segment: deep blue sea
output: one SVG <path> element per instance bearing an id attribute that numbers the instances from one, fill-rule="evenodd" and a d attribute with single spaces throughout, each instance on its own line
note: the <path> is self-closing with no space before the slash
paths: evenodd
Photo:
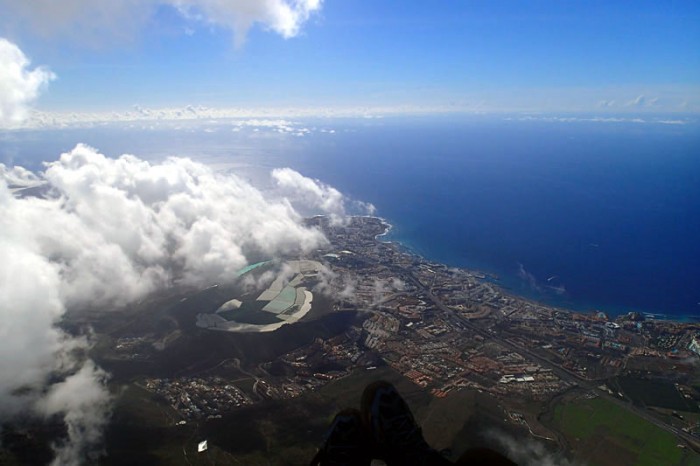
<path id="1" fill-rule="evenodd" d="M 396 226 L 391 236 L 427 258 L 457 266 L 475 268 L 497 274 L 512 292 L 578 310 L 602 309 L 614 315 L 634 310 L 700 320 L 700 135 L 699 126 L 631 123 L 506 121 L 470 119 L 459 121 L 442 118 L 392 121 L 369 124 L 301 163 L 306 173 L 326 181 L 357 198 L 374 202 L 380 214 Z"/>
<path id="2" fill-rule="evenodd" d="M 183 154 L 238 171 L 254 181 L 270 168 L 287 166 L 325 182 L 358 200 L 374 203 L 380 215 L 395 225 L 391 237 L 431 260 L 494 273 L 511 292 L 577 310 L 599 309 L 615 314 L 636 310 L 667 315 L 671 318 L 700 320 L 700 122 L 691 119 L 682 124 L 624 122 L 522 121 L 496 117 L 419 117 L 351 120 L 331 119 L 303 122 L 312 129 L 334 129 L 334 133 L 315 131 L 305 137 L 259 132 L 234 133 L 214 126 L 212 132 L 173 130 L 100 129 L 46 133 L 29 132 L 0 139 L 1 161 L 37 167 L 39 158 L 50 159 L 82 140 L 113 156 L 126 152 L 153 159 L 168 154 Z"/>

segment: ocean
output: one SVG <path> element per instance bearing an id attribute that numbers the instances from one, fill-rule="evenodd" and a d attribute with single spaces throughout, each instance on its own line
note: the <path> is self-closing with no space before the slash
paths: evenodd
<path id="1" fill-rule="evenodd" d="M 89 143 L 111 156 L 127 152 L 154 159 L 170 154 L 186 155 L 238 173 L 255 182 L 264 182 L 268 169 L 285 165 L 333 186 L 354 199 L 374 203 L 378 214 L 394 225 L 388 239 L 399 242 L 430 260 L 492 273 L 509 292 L 575 310 L 602 310 L 614 315 L 636 310 L 675 319 L 700 321 L 700 124 L 691 118 L 677 121 L 658 116 L 638 121 L 597 121 L 593 118 L 509 118 L 505 116 L 390 117 L 378 119 L 319 119 L 296 122 L 296 127 L 311 129 L 303 136 L 250 127 L 233 133 L 229 124 L 211 124 L 206 132 L 197 129 L 101 128 L 55 132 L 25 132 L 0 138 L 0 161 L 38 168 L 40 159 L 49 160 L 80 142 Z"/>
<path id="2" fill-rule="evenodd" d="M 375 203 L 380 214 L 395 225 L 391 237 L 434 261 L 495 273 L 511 292 L 577 310 L 599 309 L 613 314 L 640 311 L 700 321 L 700 133 L 697 126 L 628 122 L 509 121 L 469 119 L 458 121 L 441 118 L 433 120 L 392 121 L 364 128 L 362 137 L 351 135 L 338 151 L 317 155 L 315 176 L 361 199 Z"/>

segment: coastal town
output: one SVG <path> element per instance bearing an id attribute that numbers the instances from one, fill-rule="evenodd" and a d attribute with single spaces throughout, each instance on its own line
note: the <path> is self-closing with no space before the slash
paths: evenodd
<path id="1" fill-rule="evenodd" d="M 332 312 L 355 311 L 363 316 L 359 323 L 331 338 L 321 338 L 251 369 L 252 395 L 248 395 L 219 378 L 174 380 L 148 379 L 146 388 L 162 397 L 186 419 L 212 418 L 228 410 L 269 399 L 291 399 L 358 371 L 371 371 L 387 365 L 438 398 L 466 389 L 487 393 L 499 399 L 543 403 L 575 387 L 588 391 L 588 396 L 608 399 L 675 435 L 684 444 L 697 447 L 700 437 L 700 425 L 693 419 L 685 419 L 678 411 L 697 412 L 700 407 L 700 392 L 692 385 L 700 364 L 700 324 L 654 320 L 635 312 L 612 318 L 601 312 L 578 313 L 541 304 L 506 293 L 492 276 L 431 262 L 394 243 L 381 241 L 389 226 L 377 217 L 355 217 L 339 225 L 322 216 L 309 219 L 307 225 L 321 229 L 329 240 L 329 247 L 308 258 L 324 266 L 325 272 L 318 274 L 313 291 L 333 296 Z M 647 389 L 665 390 L 664 409 L 645 410 L 636 394 Z M 536 422 L 513 410 L 509 414 L 512 421 L 537 430 Z"/>

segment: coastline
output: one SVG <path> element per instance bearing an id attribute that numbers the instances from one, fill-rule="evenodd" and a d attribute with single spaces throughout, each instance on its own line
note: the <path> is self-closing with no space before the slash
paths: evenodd
<path id="1" fill-rule="evenodd" d="M 394 228 L 392 224 L 388 222 L 388 220 L 382 217 L 374 216 L 364 216 L 367 218 L 371 218 L 378 219 L 385 228 L 384 232 L 381 233 L 375 236 L 375 240 L 385 243 L 392 243 L 392 240 L 383 241 L 378 238 L 388 236 L 391 232 L 393 228 Z"/>
<path id="2" fill-rule="evenodd" d="M 438 263 L 448 267 L 455 267 L 466 271 L 480 279 L 487 281 L 500 290 L 503 294 L 511 297 L 568 312 L 582 314 L 590 314 L 598 312 L 604 313 L 612 320 L 625 316 L 632 312 L 644 315 L 647 320 L 654 321 L 687 324 L 700 323 L 700 309 L 696 315 L 685 313 L 679 314 L 670 314 L 656 311 L 630 309 L 625 310 L 615 309 L 610 306 L 593 305 L 584 303 L 580 306 L 588 309 L 578 309 L 568 306 L 563 306 L 555 300 L 547 301 L 548 300 L 516 292 L 513 287 L 505 286 L 505 282 L 512 282 L 506 279 L 503 283 L 494 272 L 488 270 L 476 269 L 466 266 L 449 264 L 436 261 L 419 252 L 399 239 L 382 239 L 398 229 L 385 218 L 380 216 L 365 215 L 359 217 L 378 219 L 385 228 L 383 232 L 375 236 L 376 241 L 387 244 L 393 244 L 410 254 L 419 258 L 424 261 Z"/>

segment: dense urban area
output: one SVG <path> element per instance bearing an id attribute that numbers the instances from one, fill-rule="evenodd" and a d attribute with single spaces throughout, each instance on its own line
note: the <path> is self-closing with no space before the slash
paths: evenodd
<path id="1" fill-rule="evenodd" d="M 698 448 L 700 433 L 697 417 L 684 418 L 682 412 L 698 412 L 700 394 L 692 382 L 696 376 L 700 351 L 700 329 L 699 325 L 649 319 L 643 313 L 631 313 L 611 319 L 603 312 L 577 313 L 540 304 L 504 292 L 494 276 L 429 262 L 397 244 L 380 240 L 389 227 L 382 219 L 358 216 L 345 223 L 334 223 L 324 216 L 307 220 L 309 225 L 321 228 L 331 242 L 328 248 L 308 258 L 323 263 L 326 270 L 317 273 L 314 292 L 334 296 L 332 312 L 353 311 L 363 313 L 362 322 L 331 338 L 319 338 L 272 361 L 261 363 L 247 374 L 254 380 L 250 396 L 219 376 L 148 378 L 143 386 L 177 410 L 183 423 L 202 418 L 212 419 L 233 409 L 272 399 L 291 399 L 358 371 L 372 371 L 387 365 L 438 399 L 468 388 L 503 400 L 544 403 L 576 387 L 584 390 L 586 399 L 601 398 L 635 414 L 676 436 L 679 449 Z M 525 427 L 538 438 L 553 439 L 556 435 L 540 424 L 532 413 L 511 408 L 508 413 L 509 422 Z M 137 354 L 138 343 L 127 339 L 118 343 L 128 354 Z M 643 396 L 650 393 L 663 394 L 659 403 L 646 403 Z M 241 370 L 240 361 L 234 360 L 223 363 Z"/>

